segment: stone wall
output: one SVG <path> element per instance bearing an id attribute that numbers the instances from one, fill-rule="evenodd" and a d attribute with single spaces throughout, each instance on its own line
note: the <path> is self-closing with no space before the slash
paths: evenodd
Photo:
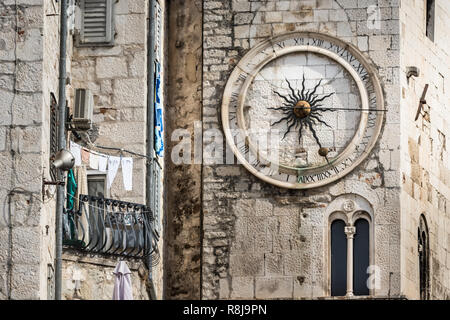
<path id="1" fill-rule="evenodd" d="M 169 6 L 168 37 L 169 60 L 168 65 L 168 82 L 169 98 L 166 116 L 167 129 L 166 134 L 167 148 L 165 184 L 165 197 L 166 227 L 165 248 L 166 255 L 165 264 L 166 271 L 165 284 L 165 299 L 199 299 L 201 292 L 201 281 L 200 277 L 201 261 L 201 163 L 177 165 L 171 159 L 175 147 L 179 142 L 180 138 L 174 130 L 186 129 L 191 135 L 193 141 L 189 141 L 194 149 L 194 121 L 201 121 L 202 113 L 201 103 L 202 69 L 201 61 L 202 57 L 202 1 L 171 1 Z"/>
<path id="2" fill-rule="evenodd" d="M 112 300 L 115 280 L 115 276 L 113 272 L 118 262 L 114 259 L 87 256 L 78 254 L 74 252 L 66 252 L 63 256 L 63 287 L 62 291 L 63 299 L 68 300 Z M 145 267 L 141 261 L 126 261 L 131 272 L 130 279 L 131 277 L 132 292 L 134 300 L 149 300 L 148 288 L 146 287 L 148 273 Z"/>
<path id="3" fill-rule="evenodd" d="M 261 182 L 239 165 L 204 165 L 203 170 L 203 216 L 202 298 L 207 299 L 248 298 L 313 298 L 329 295 L 328 251 L 327 247 L 328 215 L 333 202 L 340 196 L 354 195 L 368 202 L 374 213 L 374 249 L 372 253 L 374 264 L 380 267 L 380 287 L 373 293 L 378 296 L 398 296 L 400 292 L 400 244 L 399 189 L 400 185 L 399 164 L 400 135 L 399 120 L 399 32 L 398 1 L 339 0 L 277 1 L 258 1 L 231 0 L 227 1 L 204 1 L 203 34 L 203 129 L 221 129 L 220 110 L 223 89 L 230 73 L 243 55 L 256 44 L 270 37 L 292 31 L 313 31 L 336 37 L 356 46 L 375 66 L 383 87 L 387 111 L 382 133 L 375 148 L 364 162 L 350 174 L 336 183 L 316 189 L 299 191 L 281 189 Z M 378 3 L 380 11 L 380 28 L 369 28 L 369 5 Z M 204 141 L 205 146 L 212 141 Z"/>
<path id="4" fill-rule="evenodd" d="M 0 182 L 1 186 L 0 195 L 1 216 L 0 223 L 0 299 L 47 299 L 47 276 L 48 264 L 53 265 L 54 221 L 50 213 L 54 213 L 54 187 L 44 188 L 46 194 L 42 194 L 43 179 L 50 180 L 49 173 L 49 107 L 50 92 L 56 92 L 57 84 L 53 64 L 57 60 L 58 44 L 58 19 L 50 15 L 58 10 L 58 4 L 49 0 L 21 0 L 17 1 L 3 1 L 0 5 L 0 98 L 1 102 L 0 135 Z M 49 59 L 49 52 L 53 53 Z"/>
<path id="5" fill-rule="evenodd" d="M 434 299 L 450 299 L 450 294 L 450 164 L 449 151 L 450 123 L 448 117 L 450 110 L 450 92 L 448 88 L 450 76 L 450 36 L 448 32 L 448 23 L 450 19 L 450 3 L 446 1 L 436 1 L 435 39 L 434 43 L 425 34 L 426 18 L 425 0 L 412 0 L 407 3 L 403 0 L 400 12 L 401 26 L 401 68 L 400 81 L 402 89 L 401 94 L 401 135 L 402 221 L 401 228 L 402 240 L 402 290 L 405 295 L 413 299 L 420 299 L 418 244 L 419 217 L 423 214 L 428 224 L 430 249 L 430 297 Z M 426 84 L 430 84 L 421 116 L 415 120 L 419 102 Z M 420 70 L 420 76 L 407 79 L 406 74 L 408 66 L 417 66 Z"/>

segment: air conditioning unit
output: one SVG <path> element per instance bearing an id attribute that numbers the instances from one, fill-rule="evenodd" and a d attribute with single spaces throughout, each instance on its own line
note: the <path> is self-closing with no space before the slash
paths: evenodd
<path id="1" fill-rule="evenodd" d="M 75 96 L 75 100 L 73 116 L 72 123 L 75 128 L 81 130 L 87 130 L 91 129 L 93 113 L 93 97 L 91 91 L 88 89 L 76 89 Z"/>

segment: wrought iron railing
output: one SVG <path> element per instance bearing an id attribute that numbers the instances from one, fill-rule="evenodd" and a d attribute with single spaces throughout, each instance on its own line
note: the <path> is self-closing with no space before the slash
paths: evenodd
<path id="1" fill-rule="evenodd" d="M 151 256 L 152 265 L 156 265 L 159 261 L 159 254 L 157 244 L 159 238 L 159 234 L 153 225 L 154 217 L 150 209 L 144 205 L 86 195 L 79 195 L 78 210 L 66 210 L 64 220 L 64 246 L 70 248 L 91 253 L 126 257 L 137 258 L 145 258 Z"/>

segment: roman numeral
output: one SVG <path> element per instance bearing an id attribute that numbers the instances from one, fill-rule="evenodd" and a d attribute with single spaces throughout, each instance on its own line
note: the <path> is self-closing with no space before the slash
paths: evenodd
<path id="1" fill-rule="evenodd" d="M 318 46 L 322 46 L 324 42 L 324 40 L 318 39 L 313 39 L 313 41 L 312 45 Z"/>

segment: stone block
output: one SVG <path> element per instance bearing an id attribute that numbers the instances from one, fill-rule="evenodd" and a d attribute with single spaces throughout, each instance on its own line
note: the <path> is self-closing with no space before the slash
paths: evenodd
<path id="1" fill-rule="evenodd" d="M 97 78 L 102 79 L 107 78 L 126 77 L 128 72 L 127 71 L 127 64 L 125 59 L 120 57 L 102 57 L 96 59 L 96 72 Z"/>
<path id="2" fill-rule="evenodd" d="M 250 2 L 247 0 L 233 0 L 232 3 L 232 10 L 237 12 L 246 11 L 250 11 Z"/>
<path id="3" fill-rule="evenodd" d="M 229 299 L 230 294 L 229 281 L 228 279 L 220 279 L 219 282 L 219 289 L 220 287 L 219 294 L 219 298 L 222 299 Z"/>
<path id="4" fill-rule="evenodd" d="M 349 37 L 353 36 L 353 34 L 351 26 L 349 22 L 338 22 L 337 25 L 337 36 L 340 37 Z"/>
<path id="5" fill-rule="evenodd" d="M 231 293 L 230 297 L 234 299 L 253 299 L 254 297 L 254 278 L 252 277 L 232 277 L 231 284 Z"/>
<path id="6" fill-rule="evenodd" d="M 128 0 L 128 7 L 129 13 L 140 13 L 144 14 L 146 12 L 146 8 L 147 8 L 145 0 Z"/>
<path id="7" fill-rule="evenodd" d="M 249 252 L 243 254 L 230 254 L 229 259 L 229 271 L 232 276 L 238 276 L 249 277 L 260 276 L 264 275 L 264 258 L 263 254 L 257 254 Z"/>
<path id="8" fill-rule="evenodd" d="M 135 77 L 141 77 L 145 76 L 146 64 L 146 56 L 144 51 L 139 51 L 134 54 L 130 62 L 129 67 L 129 72 L 130 76 Z"/>
<path id="9" fill-rule="evenodd" d="M 269 278 L 255 278 L 255 298 L 260 299 L 283 299 L 292 298 L 293 294 L 293 281 L 292 277 L 273 277 Z"/>
<path id="10" fill-rule="evenodd" d="M 310 264 L 309 257 L 310 259 L 310 255 L 306 254 L 302 254 L 299 250 L 294 250 L 296 251 L 284 252 L 283 255 L 284 275 L 289 276 L 297 276 L 302 274 Z"/>
<path id="11" fill-rule="evenodd" d="M 14 61 L 15 59 L 15 33 L 11 31 L 2 30 L 1 34 L 0 43 L 0 60 L 5 61 Z"/>
<path id="12" fill-rule="evenodd" d="M 3 152 L 6 148 L 6 143 L 7 127 L 0 127 L 0 152 Z"/>
<path id="13" fill-rule="evenodd" d="M 115 40 L 115 44 L 144 44 L 146 37 L 146 20 L 144 14 L 131 14 L 127 15 L 119 15 L 115 17 L 115 26 L 117 34 L 117 38 Z"/>
<path id="14" fill-rule="evenodd" d="M 286 11 L 290 10 L 290 1 L 277 1 L 276 4 L 276 10 L 279 11 Z"/>
<path id="15" fill-rule="evenodd" d="M 270 12 L 265 12 L 265 22 L 268 23 L 280 23 L 283 21 L 282 18 L 282 13 L 278 11 L 271 12 L 269 11 Z"/>
<path id="16" fill-rule="evenodd" d="M 242 26 L 235 26 L 234 29 L 234 34 L 235 38 L 248 38 L 250 35 L 250 26 L 246 25 Z"/>
<path id="17" fill-rule="evenodd" d="M 13 91 L 14 87 L 14 79 L 12 75 L 0 75 L 0 89 L 9 91 Z"/>
<path id="18" fill-rule="evenodd" d="M 273 275 L 282 276 L 283 274 L 283 255 L 279 253 L 267 253 L 264 255 L 265 265 L 265 276 L 275 276 Z"/>
<path id="19" fill-rule="evenodd" d="M 280 223 L 280 233 L 285 234 L 296 234 L 299 232 L 300 224 L 299 217 L 294 215 L 290 216 L 283 216 L 279 217 Z"/>
<path id="20" fill-rule="evenodd" d="M 238 166 L 221 166 L 216 169 L 216 174 L 219 176 L 239 176 L 241 173 L 240 167 Z"/>
<path id="21" fill-rule="evenodd" d="M 38 125 L 42 123 L 42 93 L 17 93 L 14 102 L 13 109 L 12 107 L 14 123 L 16 125 Z M 37 136 L 35 142 L 41 137 Z"/>
<path id="22" fill-rule="evenodd" d="M 0 64 L 0 74 L 13 74 L 15 69 L 15 64 L 12 62 L 3 62 L 1 63 Z"/>
<path id="23" fill-rule="evenodd" d="M 273 206 L 271 202 L 267 200 L 261 199 L 257 199 L 254 206 L 254 212 L 256 215 L 257 216 L 271 216 L 273 213 Z"/>
<path id="24" fill-rule="evenodd" d="M 37 29 L 26 29 L 24 37 L 25 37 L 25 41 L 18 42 L 17 47 L 17 58 L 23 61 L 34 61 L 42 59 L 43 55 L 43 37 L 40 30 L 36 28 Z"/>
<path id="25" fill-rule="evenodd" d="M 233 206 L 233 213 L 237 216 L 252 216 L 254 211 L 255 200 L 253 199 L 238 199 Z"/>
<path id="26" fill-rule="evenodd" d="M 12 257 L 14 264 L 31 264 L 39 265 L 40 261 L 40 231 L 38 227 L 21 227 L 17 226 L 13 228 L 12 235 L 12 244 L 13 248 L 12 253 Z M 39 212 L 32 212 L 31 214 L 39 216 Z"/>
<path id="27" fill-rule="evenodd" d="M 32 300 L 39 299 L 40 295 L 40 268 L 39 264 L 13 264 L 12 268 L 11 291 L 11 299 L 18 300 Z"/>
<path id="28" fill-rule="evenodd" d="M 205 44 L 205 48 L 223 48 L 230 47 L 232 43 L 232 38 L 228 36 L 210 36 L 212 37 L 208 37 L 204 40 L 206 40 Z"/>
<path id="29" fill-rule="evenodd" d="M 20 91 L 30 92 L 41 91 L 42 89 L 42 62 L 20 62 L 17 64 L 16 83 L 16 89 Z"/>
<path id="30" fill-rule="evenodd" d="M 131 106 L 129 107 L 145 106 L 145 84 L 143 79 L 118 79 L 114 81 L 114 106 L 119 109 L 122 107 Z"/>
<path id="31" fill-rule="evenodd" d="M 11 123 L 11 111 L 12 107 L 11 104 L 13 101 L 14 97 L 14 93 L 5 91 L 4 90 L 0 90 L 1 103 L 0 104 L 0 111 L 2 116 L 0 118 L 0 125 L 10 125 Z"/>

